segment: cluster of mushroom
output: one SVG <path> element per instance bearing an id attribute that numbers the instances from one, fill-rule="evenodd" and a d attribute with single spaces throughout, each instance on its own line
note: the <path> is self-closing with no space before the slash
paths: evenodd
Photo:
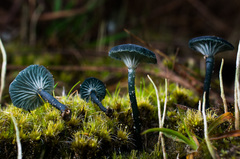
<path id="1" fill-rule="evenodd" d="M 31 65 L 20 72 L 19 74 L 10 85 L 9 90 L 10 96 L 12 100 L 14 106 L 30 111 L 35 109 L 43 104 L 43 100 L 49 103 L 61 111 L 61 115 L 64 120 L 71 120 L 71 111 L 68 107 L 61 103 L 51 95 L 54 87 L 54 82 L 53 77 L 49 71 L 43 66 L 35 65 Z M 140 116 L 138 108 L 137 103 L 135 92 L 135 71 L 139 63 L 143 62 L 156 64 L 157 62 L 155 54 L 151 51 L 145 48 L 138 45 L 132 44 L 124 44 L 113 47 L 109 52 L 109 56 L 114 59 L 122 60 L 128 68 L 128 87 L 129 95 L 132 111 L 134 126 L 134 136 L 136 148 L 140 150 L 142 149 L 141 130 L 141 125 Z M 230 43 L 221 38 L 213 36 L 203 36 L 194 38 L 189 41 L 189 47 L 196 51 L 200 52 L 205 56 L 206 60 L 206 74 L 204 84 L 204 92 L 206 92 L 206 106 L 209 107 L 209 93 L 211 77 L 212 72 L 214 63 L 214 55 L 219 52 L 230 50 L 233 50 L 234 48 Z M 108 116 L 112 116 L 113 112 L 112 108 L 105 108 L 101 102 L 104 98 L 106 94 L 106 88 L 103 82 L 98 79 L 92 77 L 87 79 L 81 84 L 80 89 L 80 97 L 89 102 L 89 98 L 93 102 L 97 104 L 102 111 Z"/>

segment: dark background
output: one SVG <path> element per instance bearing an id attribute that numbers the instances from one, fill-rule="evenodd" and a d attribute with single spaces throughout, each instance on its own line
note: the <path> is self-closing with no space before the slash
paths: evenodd
<path id="1" fill-rule="evenodd" d="M 116 45 L 126 43 L 133 43 L 147 47 L 153 50 L 158 49 L 174 61 L 193 70 L 198 74 L 194 79 L 202 82 L 204 75 L 204 60 L 202 56 L 188 48 L 188 40 L 194 37 L 205 35 L 214 35 L 224 38 L 235 46 L 235 51 L 222 53 L 216 56 L 215 72 L 213 76 L 213 81 L 218 80 L 218 74 L 221 58 L 224 57 L 225 63 L 223 72 L 224 82 L 228 96 L 231 100 L 233 96 L 232 92 L 235 68 L 235 61 L 240 32 L 240 1 L 236 0 L 227 1 L 223 0 L 155 0 L 148 1 L 142 0 L 135 1 L 121 0 L 21 0 L 2 0 L 0 3 L 0 34 L 8 55 L 7 82 L 7 87 L 11 81 L 15 78 L 18 72 L 27 66 L 33 64 L 40 64 L 46 66 L 53 74 L 58 85 L 56 92 L 61 93 L 64 86 L 67 93 L 71 87 L 80 80 L 81 81 L 90 76 L 94 76 L 104 81 L 110 91 L 114 91 L 116 85 L 120 80 L 124 88 L 126 85 L 126 72 L 118 68 L 124 68 L 123 63 L 114 61 L 108 57 L 108 52 L 110 48 Z M 173 66 L 165 65 L 183 81 L 185 76 L 180 73 Z M 164 63 L 165 57 L 158 56 L 159 63 Z M 157 73 L 151 75 L 156 78 L 156 82 L 161 82 Z M 176 82 L 176 77 L 169 77 L 170 81 Z M 8 99 L 8 92 L 6 87 L 5 92 L 5 99 Z M 143 70 L 149 69 L 149 66 L 142 65 Z M 159 64 L 158 71 L 165 71 Z M 218 92 L 219 86 L 216 84 L 214 88 Z M 197 87 L 195 92 L 201 93 Z M 142 42 L 137 38 L 134 35 L 142 39 Z M 191 89 L 196 87 L 193 83 Z M 142 71 L 144 75 L 148 71 Z M 127 33 L 125 29 L 131 32 Z"/>

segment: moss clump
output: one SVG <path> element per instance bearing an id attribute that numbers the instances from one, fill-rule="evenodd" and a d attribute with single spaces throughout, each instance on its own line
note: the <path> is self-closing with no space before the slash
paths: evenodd
<path id="1" fill-rule="evenodd" d="M 74 134 L 73 142 L 71 144 L 72 148 L 75 153 L 76 158 L 77 157 L 90 158 L 96 157 L 99 150 L 99 142 L 100 142 L 98 138 L 90 135 L 89 134 L 84 132 L 85 131 L 78 131 Z"/>
<path id="2" fill-rule="evenodd" d="M 76 94 L 68 96 L 57 97 L 60 102 L 68 106 L 72 111 L 72 116 L 71 120 L 67 121 L 62 120 L 59 111 L 55 109 L 46 103 L 41 107 L 29 113 L 12 105 L 8 105 L 0 111 L 0 157 L 13 158 L 17 156 L 17 151 L 14 125 L 8 113 L 11 112 L 17 121 L 19 129 L 24 158 L 94 158 L 98 157 L 103 158 L 160 158 L 163 152 L 157 144 L 159 132 L 148 134 L 142 136 L 145 151 L 141 152 L 134 151 L 133 128 L 132 114 L 128 95 L 119 96 L 120 89 L 113 94 L 108 94 L 102 102 L 105 106 L 109 107 L 115 110 L 112 116 L 108 117 L 100 110 L 98 106 L 90 102 L 87 103 Z M 203 121 L 201 113 L 196 110 L 187 110 L 180 114 L 176 105 L 179 101 L 178 96 L 183 94 L 186 98 L 181 99 L 182 104 L 192 104 L 197 103 L 196 98 L 191 91 L 176 86 L 172 83 L 169 88 L 167 111 L 164 127 L 181 132 L 186 136 L 183 120 L 188 130 L 203 139 Z M 137 92 L 137 99 L 141 117 L 142 131 L 159 126 L 158 123 L 157 100 L 152 87 L 143 85 Z M 179 157 L 185 157 L 190 151 L 189 147 L 185 144 L 165 137 L 166 150 L 169 158 L 175 158 L 179 153 Z M 215 147 L 220 148 L 219 152 L 223 157 L 229 155 L 230 149 L 239 150 L 237 140 L 231 139 L 216 141 L 212 142 Z M 199 139 L 200 147 L 198 151 L 200 156 L 209 156 L 205 142 Z M 217 115 L 212 111 L 208 111 L 207 116 L 208 124 L 210 124 L 216 119 Z M 165 96 L 163 87 L 159 86 L 159 93 L 162 108 Z M 211 134 L 217 134 L 226 130 L 226 126 L 219 126 Z M 237 152 L 233 154 L 237 157 Z"/>

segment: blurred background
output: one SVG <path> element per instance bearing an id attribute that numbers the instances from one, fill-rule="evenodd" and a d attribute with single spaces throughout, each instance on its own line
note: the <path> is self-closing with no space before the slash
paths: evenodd
<path id="1" fill-rule="evenodd" d="M 175 82 L 200 94 L 205 71 L 204 60 L 201 54 L 195 52 L 188 48 L 188 40 L 194 37 L 205 35 L 214 35 L 224 38 L 235 46 L 235 50 L 230 52 L 221 53 L 216 56 L 215 67 L 215 71 L 213 77 L 212 94 L 218 97 L 219 88 L 218 75 L 221 59 L 224 58 L 225 62 L 223 70 L 223 77 L 225 90 L 229 100 L 233 100 L 233 85 L 237 47 L 240 35 L 240 1 L 236 0 L 227 1 L 223 0 L 153 0 L 149 1 L 141 0 L 113 0 L 12 0 L 2 1 L 0 3 L 0 36 L 4 44 L 7 54 L 8 60 L 6 82 L 6 87 L 4 91 L 4 100 L 9 101 L 8 88 L 11 81 L 15 78 L 19 71 L 32 64 L 38 64 L 43 65 L 49 69 L 58 84 L 55 91 L 56 95 L 61 95 L 65 91 L 66 93 L 79 81 L 83 82 L 85 78 L 92 76 L 98 78 L 104 82 L 110 92 L 114 91 L 120 81 L 120 87 L 127 89 L 127 70 L 122 62 L 113 60 L 108 56 L 108 52 L 113 46 L 125 43 L 134 43 L 148 48 L 156 53 L 158 61 L 158 65 L 139 65 L 136 84 L 139 85 L 143 81 L 148 81 L 145 74 L 150 74 L 157 84 L 161 83 L 164 78 L 168 78 L 170 82 Z"/>

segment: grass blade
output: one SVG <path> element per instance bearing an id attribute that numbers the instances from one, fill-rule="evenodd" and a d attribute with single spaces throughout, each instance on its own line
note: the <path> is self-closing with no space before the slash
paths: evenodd
<path id="1" fill-rule="evenodd" d="M 151 128 L 153 129 L 149 129 L 143 132 L 142 135 L 147 133 L 159 131 L 163 133 L 166 136 L 176 141 L 185 143 L 186 144 L 190 146 L 193 150 L 197 150 L 198 147 L 194 141 L 194 140 L 192 141 L 186 137 L 182 134 L 174 130 L 165 128 Z"/>
<path id="2" fill-rule="evenodd" d="M 67 98 L 68 98 L 73 89 L 81 82 L 79 80 L 70 90 L 68 93 Z"/>

